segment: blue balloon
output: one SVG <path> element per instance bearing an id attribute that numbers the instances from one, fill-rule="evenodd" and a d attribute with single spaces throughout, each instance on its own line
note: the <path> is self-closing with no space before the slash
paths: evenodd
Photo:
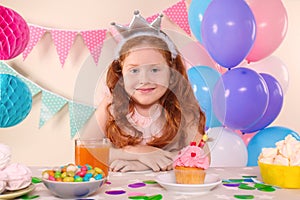
<path id="1" fill-rule="evenodd" d="M 265 111 L 267 106 L 269 94 L 267 86 L 262 76 L 253 70 L 247 68 L 239 67 L 226 71 L 218 81 L 214 89 L 213 96 L 213 108 L 217 118 L 221 123 L 230 128 L 236 130 L 242 130 L 247 128 L 257 122 L 261 117 Z"/>
<path id="2" fill-rule="evenodd" d="M 272 127 L 269 127 L 261 130 L 255 134 L 248 144 L 247 148 L 248 154 L 248 161 L 247 166 L 257 166 L 258 157 L 262 150 L 262 148 L 271 148 L 277 147 L 275 143 L 281 140 L 284 140 L 285 137 L 290 134 L 298 140 L 300 141 L 300 137 L 299 134 L 288 128 L 280 126 L 276 126 Z"/>
<path id="3" fill-rule="evenodd" d="M 232 68 L 238 65 L 242 61 L 243 61 L 250 51 L 254 44 L 256 33 L 256 25 L 254 16 L 250 8 L 244 0 L 212 0 L 212 1 L 207 8 L 203 17 L 201 29 L 203 44 L 213 59 L 222 66 L 228 68 Z"/>
<path id="4" fill-rule="evenodd" d="M 222 126 L 220 122 L 216 117 L 213 111 L 212 101 L 212 97 L 213 89 L 216 83 L 221 76 L 219 72 L 212 68 L 207 66 L 194 66 L 196 67 L 189 68 L 188 73 L 189 80 L 193 88 L 194 92 L 195 95 L 200 106 L 205 113 L 206 115 L 206 127 L 212 128 L 213 127 L 217 127 Z"/>
<path id="5" fill-rule="evenodd" d="M 27 85 L 23 81 L 16 77 L 8 74 L 0 74 L 0 127 L 3 128 L 14 126 L 24 120 L 29 113 L 31 109 L 32 105 L 32 96 L 30 91 Z"/>
<path id="6" fill-rule="evenodd" d="M 192 3 L 191 1 L 190 6 L 188 12 L 188 21 L 192 32 L 196 38 L 200 43 L 202 43 L 201 30 L 201 26 L 204 14 L 208 6 L 211 2 L 211 0 L 192 0 Z"/>
<path id="7" fill-rule="evenodd" d="M 241 130 L 242 132 L 247 133 L 255 132 L 266 127 L 274 121 L 279 114 L 282 108 L 283 104 L 283 93 L 280 85 L 276 79 L 272 76 L 268 74 L 263 73 L 259 73 L 264 79 L 268 87 L 269 93 L 269 99 L 266 111 L 265 112 L 261 118 L 253 125 L 244 130 Z"/>

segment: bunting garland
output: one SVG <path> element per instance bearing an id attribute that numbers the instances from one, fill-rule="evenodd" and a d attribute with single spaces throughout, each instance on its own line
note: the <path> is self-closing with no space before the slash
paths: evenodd
<path id="1" fill-rule="evenodd" d="M 19 78 L 26 83 L 32 93 L 32 97 L 41 92 L 42 94 L 42 101 L 40 111 L 39 129 L 41 128 L 61 110 L 64 106 L 68 105 L 69 109 L 70 125 L 70 134 L 72 139 L 78 131 L 82 128 L 89 119 L 96 109 L 93 106 L 87 105 L 72 101 L 61 96 L 46 90 L 35 83 L 19 74 L 12 68 L 4 62 L 0 61 L 0 73 L 4 73 L 13 75 Z M 87 47 L 96 65 L 98 65 L 99 59 L 104 41 L 106 38 L 107 29 L 91 30 L 65 30 L 43 27 L 36 25 L 28 24 L 30 31 L 30 39 L 25 49 L 22 53 L 23 60 L 25 60 L 47 31 L 50 33 L 59 58 L 60 63 L 63 67 L 74 42 L 76 36 L 80 34 L 83 39 L 84 43 Z M 189 35 L 191 35 L 190 26 L 189 28 L 187 8 L 184 0 L 180 0 L 180 1 L 168 8 L 162 11 L 168 18 L 182 29 Z M 160 14 L 155 14 L 145 19 L 150 23 Z"/>
<path id="2" fill-rule="evenodd" d="M 92 106 L 86 105 L 69 100 L 63 97 L 46 90 L 28 79 L 24 77 L 14 70 L 7 64 L 0 60 L 0 74 L 9 74 L 17 77 L 24 81 L 29 88 L 31 92 L 33 97 L 40 92 L 42 92 L 42 101 L 41 105 L 40 114 L 39 128 L 41 128 L 44 124 L 55 116 L 64 106 L 68 104 L 69 105 L 70 129 L 70 134 L 72 139 L 76 134 L 84 125 L 94 112 L 95 108 Z"/>
<path id="3" fill-rule="evenodd" d="M 97 67 L 104 40 L 106 39 L 106 34 L 109 29 L 89 30 L 79 31 L 73 30 L 64 30 L 52 28 L 42 27 L 37 25 L 29 24 L 30 34 L 30 39 L 28 44 L 22 54 L 24 61 L 32 50 L 36 44 L 40 41 L 42 37 L 46 32 L 50 32 L 54 44 L 61 64 L 63 68 L 66 59 L 77 35 L 81 35 Z M 188 17 L 187 8 L 184 0 L 180 0 L 180 1 L 168 8 L 162 11 L 168 18 L 176 24 L 182 29 L 191 37 L 191 33 L 188 21 Z M 145 18 L 150 22 L 158 16 L 158 14 Z"/>
<path id="4" fill-rule="evenodd" d="M 163 11 L 167 16 L 181 28 L 189 35 L 191 36 L 191 33 L 188 21 L 188 17 L 187 8 L 185 2 L 185 0 L 182 0 L 177 3 Z"/>
<path id="5" fill-rule="evenodd" d="M 92 56 L 96 65 L 98 65 L 98 63 L 102 47 L 104 41 L 106 36 L 106 32 L 107 30 L 103 29 L 105 30 L 96 30 L 86 31 L 82 31 L 81 34 L 84 40 L 86 45 L 91 53 Z"/>
<path id="6" fill-rule="evenodd" d="M 60 62 L 62 65 L 63 66 L 64 64 L 70 49 L 77 34 L 77 32 L 73 31 L 61 30 L 57 30 L 53 29 L 55 30 L 51 30 L 51 33 L 54 44 L 56 46 L 57 52 L 59 56 Z"/>

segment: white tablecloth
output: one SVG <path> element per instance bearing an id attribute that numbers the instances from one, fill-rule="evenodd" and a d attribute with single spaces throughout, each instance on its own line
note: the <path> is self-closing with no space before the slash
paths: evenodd
<path id="1" fill-rule="evenodd" d="M 155 180 L 157 175 L 164 173 L 170 173 L 168 172 L 160 172 L 156 173 L 149 171 L 141 173 L 121 173 L 111 172 L 108 179 L 109 183 L 105 184 L 93 195 L 82 199 L 105 199 L 109 200 L 120 199 L 129 199 L 128 197 L 135 194 L 139 194 L 152 195 L 161 194 L 164 200 L 180 200 L 189 199 L 187 200 L 198 199 L 212 200 L 237 199 L 233 195 L 254 195 L 254 199 L 274 199 L 279 200 L 283 199 L 292 200 L 300 200 L 300 189 L 282 189 L 278 188 L 273 192 L 265 192 L 257 190 L 246 190 L 235 187 L 226 187 L 221 184 L 212 190 L 205 194 L 199 195 L 189 195 L 171 192 L 166 190 L 158 184 L 147 184 L 144 187 L 134 188 L 129 187 L 129 184 L 136 183 L 140 183 L 144 181 Z M 258 181 L 260 178 L 259 167 L 241 167 L 239 168 L 211 168 L 207 170 L 207 173 L 212 174 L 217 174 L 222 180 L 231 179 L 240 179 L 244 176 L 257 176 Z M 60 199 L 53 196 L 42 183 L 37 183 L 34 191 L 33 191 L 28 195 L 39 195 L 39 199 L 52 199 Z M 43 170 L 50 167 L 31 167 L 33 172 L 33 176 L 40 177 Z M 111 195 L 104 193 L 110 190 L 121 190 L 126 192 L 124 194 L 116 195 Z"/>

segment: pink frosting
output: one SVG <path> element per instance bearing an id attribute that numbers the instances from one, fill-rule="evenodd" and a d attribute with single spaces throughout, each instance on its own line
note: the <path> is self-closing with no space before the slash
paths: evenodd
<path id="1" fill-rule="evenodd" d="M 0 170 L 4 169 L 7 166 L 11 159 L 11 152 L 9 146 L 0 143 Z"/>
<path id="2" fill-rule="evenodd" d="M 18 163 L 13 163 L 9 165 L 2 171 L 7 174 L 8 177 L 6 189 L 9 190 L 17 190 L 25 188 L 31 184 L 32 174 L 31 170 L 26 166 L 22 164 Z"/>
<path id="3" fill-rule="evenodd" d="M 194 167 L 198 168 L 207 169 L 209 166 L 209 159 L 202 148 L 201 148 L 197 146 L 191 145 L 182 149 L 179 153 L 175 158 L 173 164 L 174 167 L 178 166 L 189 167 Z"/>

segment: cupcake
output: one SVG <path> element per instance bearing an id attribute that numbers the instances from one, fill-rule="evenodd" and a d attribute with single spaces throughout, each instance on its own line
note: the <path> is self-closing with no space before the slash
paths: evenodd
<path id="1" fill-rule="evenodd" d="M 18 163 L 11 163 L 13 164 L 9 164 L 3 171 L 7 176 L 7 181 L 6 190 L 14 191 L 28 187 L 31 183 L 32 177 L 32 173 L 30 169 L 26 166 L 22 164 Z"/>
<path id="2" fill-rule="evenodd" d="M 9 146 L 0 143 L 0 170 L 2 170 L 7 166 L 11 159 L 11 152 Z"/>
<path id="3" fill-rule="evenodd" d="M 196 146 L 196 142 L 190 142 L 192 143 L 188 146 L 182 149 L 179 153 L 175 158 L 173 164 L 174 171 L 175 173 L 176 183 L 181 184 L 203 184 L 204 182 L 205 177 L 206 173 L 205 171 L 209 166 L 209 159 L 202 148 L 198 146 Z"/>

